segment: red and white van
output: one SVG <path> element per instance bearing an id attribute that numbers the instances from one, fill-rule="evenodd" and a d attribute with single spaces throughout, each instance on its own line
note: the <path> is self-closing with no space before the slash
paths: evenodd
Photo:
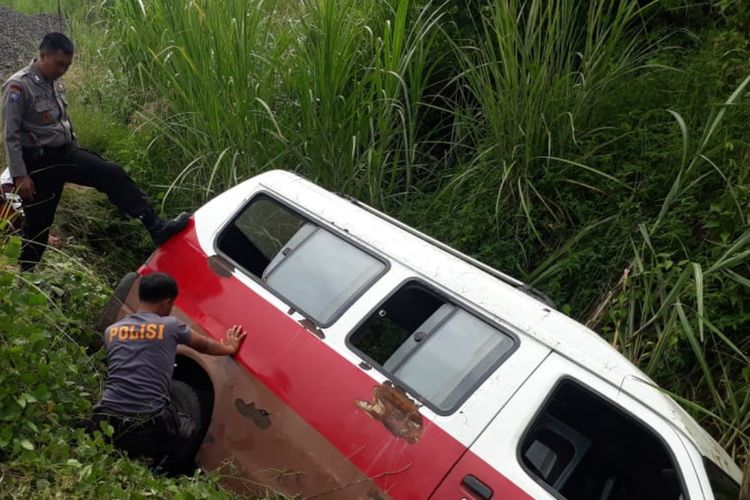
<path id="1" fill-rule="evenodd" d="M 742 473 L 725 451 L 679 406 L 598 335 L 556 310 L 524 285 L 356 201 L 339 197 L 290 172 L 270 171 L 239 184 L 197 210 L 188 229 L 159 248 L 141 268 L 123 279 L 108 310 L 109 320 L 127 314 L 136 303 L 138 277 L 156 271 L 171 273 L 181 286 L 175 312 L 196 331 L 219 339 L 230 325 L 243 324 L 250 334 L 235 358 L 204 356 L 181 346 L 174 377 L 190 385 L 201 402 L 196 411 L 206 433 L 196 459 L 203 469 L 229 471 L 231 486 L 247 493 L 261 487 L 306 498 L 485 499 L 737 499 Z"/>

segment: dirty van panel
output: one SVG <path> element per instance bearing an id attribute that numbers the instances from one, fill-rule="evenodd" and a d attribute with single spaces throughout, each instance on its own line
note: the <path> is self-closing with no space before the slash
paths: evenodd
<path id="1" fill-rule="evenodd" d="M 320 434 L 263 385 L 244 371 L 242 367 L 227 357 L 214 357 L 201 355 L 185 348 L 182 352 L 199 361 L 213 382 L 216 389 L 213 417 L 196 461 L 206 470 L 216 470 L 220 473 L 244 478 L 227 482 L 231 487 L 242 494 L 260 494 L 258 484 L 287 495 L 323 496 L 333 499 L 370 498 L 390 498 Z"/>
<path id="2" fill-rule="evenodd" d="M 373 402 L 373 387 L 380 384 L 330 345 L 331 335 L 324 338 L 309 332 L 289 311 L 290 305 L 281 303 L 258 282 L 247 277 L 238 268 L 231 276 L 223 277 L 211 270 L 207 253 L 201 248 L 193 227 L 157 250 L 144 272 L 161 271 L 173 275 L 181 289 L 175 304 L 200 327 L 217 340 L 234 324 L 242 324 L 249 334 L 235 358 L 211 358 L 211 376 L 216 397 L 213 420 L 199 458 L 205 467 L 216 467 L 230 457 L 244 464 L 239 474 L 251 480 L 270 481 L 269 486 L 308 494 L 330 490 L 334 482 L 336 492 L 344 490 L 343 498 L 383 498 L 384 493 L 394 498 L 427 498 L 450 468 L 465 450 L 465 446 L 435 423 L 424 418 L 420 434 L 412 432 L 416 415 L 408 412 L 406 434 L 400 435 L 356 405 L 356 401 Z M 299 473 L 278 475 L 293 468 Z"/>
<path id="3" fill-rule="evenodd" d="M 208 376 L 214 389 L 213 410 L 203 444 L 196 458 L 197 463 L 202 469 L 242 479 L 226 480 L 225 484 L 243 495 L 263 495 L 267 489 L 289 495 L 324 496 L 333 499 L 368 498 L 389 498 L 372 481 L 343 456 L 319 433 L 296 414 L 282 401 L 232 359 L 225 356 L 220 357 L 203 355 L 185 346 L 179 346 L 179 354 L 193 359 Z M 208 335 L 201 326 L 194 322 L 180 308 L 175 308 L 172 314 L 187 323 L 197 334 Z"/>

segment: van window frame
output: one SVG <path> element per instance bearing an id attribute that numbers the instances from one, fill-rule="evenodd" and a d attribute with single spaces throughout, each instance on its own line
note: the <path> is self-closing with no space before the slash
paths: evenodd
<path id="1" fill-rule="evenodd" d="M 379 300 L 377 304 L 364 315 L 348 333 L 345 338 L 345 345 L 371 367 L 385 376 L 387 380 L 404 389 L 418 401 L 439 416 L 450 416 L 457 412 L 462 406 L 476 391 L 483 384 L 518 350 L 521 344 L 521 340 L 519 336 L 500 324 L 493 318 L 466 300 L 452 292 L 420 276 L 411 275 L 402 280 L 385 296 Z M 409 386 L 393 373 L 382 366 L 352 343 L 351 338 L 362 326 L 374 314 L 397 293 L 409 284 L 417 284 L 455 307 L 463 310 L 511 339 L 513 344 L 465 393 L 450 410 L 442 410 Z"/>
<path id="2" fill-rule="evenodd" d="M 226 222 L 219 227 L 213 239 L 213 249 L 215 253 L 226 259 L 237 269 L 249 278 L 289 306 L 291 310 L 288 315 L 297 312 L 321 329 L 331 327 L 365 294 L 384 276 L 389 272 L 392 266 L 388 258 L 362 242 L 353 238 L 348 232 L 333 224 L 324 220 L 307 210 L 276 193 L 265 188 L 261 188 L 253 193 L 249 199 L 245 200 Z M 325 323 L 320 322 L 277 291 L 266 284 L 262 279 L 246 269 L 219 247 L 219 240 L 225 231 L 259 198 L 268 199 L 302 219 L 312 223 L 336 237 L 367 254 L 384 265 L 383 269 L 340 306 L 331 317 L 330 321 Z"/>
<path id="3" fill-rule="evenodd" d="M 661 445 L 666 448 L 668 455 L 672 462 L 676 466 L 681 488 L 686 500 L 690 500 L 691 496 L 682 468 L 670 444 L 662 435 L 649 425 L 586 383 L 570 375 L 563 375 L 557 379 L 540 405 L 534 413 L 519 439 L 516 449 L 516 460 L 519 465 L 530 478 L 556 499 L 563 500 L 566 499 L 527 467 L 523 459 L 522 448 L 530 433 L 532 428 L 550 403 L 553 396 L 563 383 L 569 382 L 596 397 L 611 409 L 633 423 L 637 427 L 656 438 Z M 655 416 L 660 417 L 644 403 L 637 401 Z"/>
<path id="4" fill-rule="evenodd" d="M 742 485 L 738 483 L 721 467 L 714 461 L 701 453 L 702 462 L 709 485 L 709 491 L 714 495 L 715 499 L 718 499 L 716 484 L 715 480 L 718 479 L 725 481 L 730 481 L 732 485 L 737 487 L 738 493 L 741 493 Z M 733 496 L 732 500 L 740 497 L 738 496 Z"/>

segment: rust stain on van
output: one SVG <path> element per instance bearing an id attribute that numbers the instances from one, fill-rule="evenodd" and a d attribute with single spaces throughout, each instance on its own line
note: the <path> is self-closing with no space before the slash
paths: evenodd
<path id="1" fill-rule="evenodd" d="M 373 401 L 354 400 L 355 405 L 364 411 L 372 418 L 379 421 L 395 436 L 406 441 L 411 444 L 417 443 L 424 432 L 423 417 L 419 412 L 416 403 L 401 389 L 394 386 L 389 380 L 380 385 L 374 386 L 372 391 Z"/>
<path id="2" fill-rule="evenodd" d="M 236 398 L 234 403 L 235 407 L 240 414 L 244 417 L 251 419 L 256 426 L 262 430 L 266 429 L 271 426 L 271 421 L 269 412 L 261 408 L 256 408 L 254 402 L 246 403 L 240 398 Z"/>

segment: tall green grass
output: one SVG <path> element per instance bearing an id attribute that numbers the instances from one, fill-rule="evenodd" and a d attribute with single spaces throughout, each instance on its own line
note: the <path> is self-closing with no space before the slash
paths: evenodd
<path id="1" fill-rule="evenodd" d="M 426 57 L 440 15 L 432 8 L 417 9 L 409 0 L 390 3 L 380 0 L 358 2 L 306 0 L 294 5 L 276 0 L 266 2 L 193 0 L 189 2 L 124 0 L 109 7 L 120 44 L 117 51 L 147 100 L 152 100 L 158 112 L 145 116 L 174 147 L 176 164 L 168 167 L 177 176 L 173 187 L 209 197 L 264 169 L 281 168 L 297 170 L 325 185 L 380 203 L 389 196 L 408 191 L 421 160 L 417 127 L 421 98 L 432 64 Z"/>
<path id="2" fill-rule="evenodd" d="M 141 99 L 150 105 L 151 112 L 144 111 L 144 118 L 171 144 L 173 163 L 163 166 L 180 188 L 208 197 L 269 166 L 269 161 L 284 153 L 285 137 L 275 120 L 273 108 L 281 97 L 279 83 L 288 64 L 290 36 L 283 30 L 273 30 L 270 25 L 277 15 L 274 3 L 231 0 L 225 2 L 197 1 L 186 2 L 126 0 L 112 4 L 110 14 L 119 41 L 118 54 L 141 93 Z"/>
<path id="3" fill-rule="evenodd" d="M 613 176 L 566 159 L 576 150 L 578 142 L 597 128 L 596 112 L 605 98 L 631 74 L 641 69 L 654 48 L 645 33 L 642 18 L 644 9 L 637 0 L 580 2 L 573 0 L 530 1 L 494 0 L 481 22 L 481 38 L 475 46 L 456 45 L 463 72 L 456 77 L 465 97 L 457 103 L 456 112 L 466 136 L 460 141 L 471 146 L 444 191 L 461 203 L 465 203 L 467 190 L 472 198 L 480 197 L 477 208 L 500 221 L 518 221 L 517 225 L 535 235 L 543 243 L 534 213 L 537 206 L 557 220 L 568 216 L 552 183 L 572 183 L 594 192 L 618 182 Z"/>
<path id="4" fill-rule="evenodd" d="M 306 172 L 321 183 L 358 196 L 382 206 L 388 197 L 403 195 L 413 188 L 415 170 L 427 167 L 422 163 L 420 142 L 424 140 L 418 133 L 421 101 L 434 61 L 428 61 L 427 56 L 440 14 L 429 6 L 417 9 L 408 1 L 398 1 L 391 5 L 381 1 L 349 2 L 345 0 L 307 0 L 303 3 L 306 13 L 302 19 L 303 32 L 295 51 L 297 57 L 294 73 L 289 75 L 299 115 L 299 127 L 294 131 L 298 139 L 294 144 L 295 151 Z"/>
<path id="5" fill-rule="evenodd" d="M 628 266 L 623 288 L 616 298 L 614 342 L 626 356 L 641 366 L 645 372 L 667 383 L 674 394 L 686 406 L 699 414 L 706 425 L 713 429 L 721 444 L 737 457 L 750 441 L 750 337 L 741 329 L 743 322 L 727 322 L 724 316 L 733 313 L 732 306 L 743 307 L 738 297 L 750 297 L 750 228 L 750 214 L 745 212 L 746 200 L 735 199 L 730 208 L 737 220 L 745 222 L 737 237 L 714 243 L 708 252 L 696 255 L 688 251 L 679 259 L 674 258 L 669 246 L 662 248 L 656 241 L 665 231 L 664 222 L 685 199 L 695 195 L 710 176 L 717 177 L 724 182 L 731 199 L 737 187 L 733 181 L 732 166 L 720 167 L 709 156 L 728 109 L 737 105 L 750 84 L 748 75 L 724 103 L 714 108 L 701 134 L 693 138 L 685 121 L 679 113 L 670 111 L 678 126 L 683 140 L 682 156 L 672 183 L 654 219 L 649 224 L 641 224 L 631 243 L 633 258 Z M 691 359 L 686 370 L 682 356 L 676 356 L 677 351 Z M 686 371 L 691 375 L 686 381 L 674 376 Z M 685 241 L 685 249 L 692 245 Z"/>

